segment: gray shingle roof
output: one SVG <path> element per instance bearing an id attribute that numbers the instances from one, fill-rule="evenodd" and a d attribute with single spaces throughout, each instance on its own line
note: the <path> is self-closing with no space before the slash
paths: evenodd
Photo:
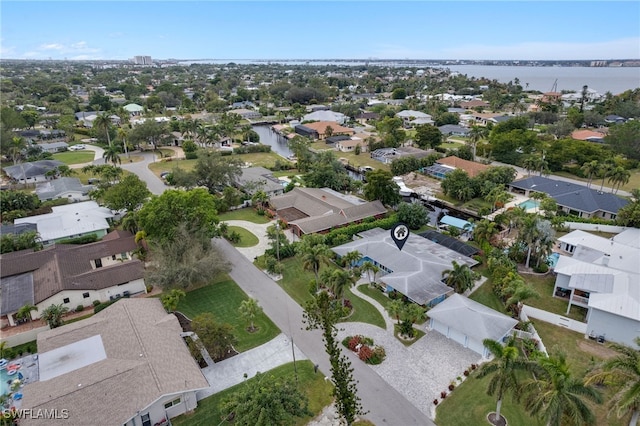
<path id="1" fill-rule="evenodd" d="M 60 178 L 40 183 L 36 187 L 36 194 L 40 200 L 44 200 L 56 198 L 59 194 L 67 192 L 78 192 L 84 195 L 94 188 L 92 185 L 83 185 L 78 178 L 66 177 Z"/>
<path id="2" fill-rule="evenodd" d="M 428 316 L 468 336 L 473 336 L 474 339 L 482 340 L 486 339 L 499 340 L 507 334 L 519 321 L 500 313 L 481 304 L 458 294 L 454 294 L 433 308 L 428 312 Z"/>
<path id="3" fill-rule="evenodd" d="M 619 209 L 627 205 L 629 201 L 610 193 L 598 191 L 584 186 L 569 182 L 557 180 L 539 176 L 532 176 L 524 179 L 512 182 L 510 185 L 515 188 L 535 191 L 545 193 L 554 199 L 560 206 L 564 206 L 576 210 L 591 213 L 598 211 L 603 211 L 613 213 L 617 213 Z"/>
<path id="4" fill-rule="evenodd" d="M 22 180 L 26 178 L 31 178 L 39 176 L 44 176 L 47 172 L 65 164 L 60 161 L 54 160 L 40 160 L 38 161 L 24 163 L 6 167 L 3 169 L 10 178 L 17 180 Z"/>

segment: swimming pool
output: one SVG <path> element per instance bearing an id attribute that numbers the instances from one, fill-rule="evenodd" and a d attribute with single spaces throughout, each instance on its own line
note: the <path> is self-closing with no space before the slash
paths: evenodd
<path id="1" fill-rule="evenodd" d="M 550 268 L 555 268 L 556 265 L 558 261 L 560 254 L 554 252 L 548 257 L 547 262 Z"/>
<path id="2" fill-rule="evenodd" d="M 517 205 L 519 207 L 525 210 L 525 211 L 530 209 L 535 208 L 539 206 L 539 202 L 535 200 L 529 199 L 524 202 Z"/>

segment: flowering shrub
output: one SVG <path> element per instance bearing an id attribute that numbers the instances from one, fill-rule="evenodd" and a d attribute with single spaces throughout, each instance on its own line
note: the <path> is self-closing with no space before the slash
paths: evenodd
<path id="1" fill-rule="evenodd" d="M 373 355 L 373 353 L 372 349 L 368 346 L 364 345 L 359 349 L 358 354 L 359 358 L 363 361 L 365 362 L 369 362 L 369 361 Z"/>
<path id="2" fill-rule="evenodd" d="M 352 337 L 351 337 L 349 341 L 348 342 L 348 348 L 352 351 L 356 351 L 356 347 L 361 343 L 361 336 L 357 335 Z"/>
<path id="3" fill-rule="evenodd" d="M 352 351 L 358 353 L 359 358 L 363 361 L 369 364 L 376 365 L 381 363 L 385 359 L 386 355 L 385 349 L 381 346 L 374 346 L 374 341 L 369 337 L 358 335 L 353 336 L 349 336 L 342 340 L 342 344 L 347 347 Z"/>

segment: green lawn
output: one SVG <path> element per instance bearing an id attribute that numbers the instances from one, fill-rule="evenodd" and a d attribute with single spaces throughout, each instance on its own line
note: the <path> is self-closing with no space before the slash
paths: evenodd
<path id="1" fill-rule="evenodd" d="M 56 153 L 52 154 L 53 159 L 62 162 L 67 165 L 80 164 L 92 162 L 94 159 L 94 151 L 89 151 L 84 150 L 82 151 L 71 151 Z"/>
<path id="2" fill-rule="evenodd" d="M 577 306 L 572 306 L 570 313 L 567 316 L 566 311 L 568 305 L 568 301 L 564 299 L 556 298 L 552 296 L 555 282 L 555 277 L 551 275 L 541 276 L 525 275 L 521 275 L 526 282 L 534 288 L 535 288 L 541 297 L 528 299 L 524 303 L 527 305 L 565 316 L 578 321 L 585 321 L 586 310 Z"/>
<path id="3" fill-rule="evenodd" d="M 358 286 L 358 290 L 364 294 L 372 298 L 382 305 L 386 309 L 387 306 L 391 299 L 378 289 L 370 287 L 368 284 L 363 284 Z"/>
<path id="4" fill-rule="evenodd" d="M 386 330 L 386 324 L 382 315 L 377 308 L 367 301 L 357 296 L 349 289 L 345 293 L 345 298 L 350 300 L 354 309 L 353 314 L 344 320 L 344 322 L 360 322 L 372 324 L 382 328 Z"/>
<path id="5" fill-rule="evenodd" d="M 442 401 L 437 408 L 437 414 L 435 422 L 440 426 L 476 426 L 487 425 L 486 414 L 495 411 L 497 399 L 485 393 L 490 379 L 490 375 L 481 379 L 476 379 L 476 373 L 472 373 L 469 377 Z M 507 420 L 509 425 L 519 425 L 536 426 L 545 424 L 529 416 L 521 406 L 511 401 L 510 397 L 505 397 L 500 412 Z"/>
<path id="6" fill-rule="evenodd" d="M 325 375 L 321 372 L 314 373 L 314 364 L 310 361 L 298 361 L 296 365 L 299 387 L 307 396 L 309 400 L 309 409 L 315 415 L 299 419 L 295 424 L 301 426 L 307 424 L 310 420 L 321 412 L 323 408 L 332 402 L 330 382 L 324 380 Z M 222 420 L 224 416 L 220 409 L 221 402 L 240 388 L 256 380 L 252 378 L 247 380 L 247 383 L 241 383 L 202 400 L 198 403 L 198 407 L 193 414 L 182 415 L 170 420 L 174 426 L 192 426 L 229 425 L 234 423 Z M 293 363 L 289 363 L 269 371 L 268 374 L 277 378 L 287 378 L 294 380 L 295 376 Z"/>
<path id="7" fill-rule="evenodd" d="M 505 314 L 507 313 L 504 304 L 497 295 L 493 292 L 492 287 L 491 281 L 489 279 L 477 289 L 469 296 L 470 299 L 489 307 L 497 311 Z"/>
<path id="8" fill-rule="evenodd" d="M 263 224 L 267 223 L 271 221 L 267 216 L 263 215 L 259 215 L 255 209 L 251 207 L 240 209 L 227 212 L 218 215 L 219 221 L 237 220 L 242 220 L 251 222 L 259 224 Z"/>
<path id="9" fill-rule="evenodd" d="M 240 241 L 236 243 L 231 243 L 235 247 L 251 247 L 257 245 L 259 241 L 258 237 L 249 231 L 244 228 L 235 226 L 228 226 L 228 233 L 235 232 L 240 235 Z"/>
<path id="10" fill-rule="evenodd" d="M 234 281 L 225 276 L 223 280 L 219 280 L 201 288 L 188 292 L 185 298 L 178 304 L 178 310 L 192 319 L 199 314 L 210 311 L 218 321 L 232 325 L 235 330 L 235 335 L 239 341 L 235 349 L 242 352 L 258 346 L 269 341 L 279 334 L 279 330 L 264 313 L 260 314 L 254 323 L 258 330 L 250 334 L 246 329 L 249 325 L 239 316 L 238 309 L 242 301 L 249 298 Z"/>
<path id="11" fill-rule="evenodd" d="M 629 192 L 633 189 L 640 188 L 640 169 L 633 169 L 629 170 L 631 174 L 629 182 L 621 186 L 620 189 Z M 565 171 L 559 171 L 552 174 L 567 177 L 579 181 L 588 182 L 588 178 L 581 178 L 574 175 Z M 592 187 L 599 190 L 600 186 L 602 183 L 602 178 L 594 178 L 592 181 Z M 609 188 L 613 185 L 605 179 L 604 186 Z"/>
<path id="12" fill-rule="evenodd" d="M 381 169 L 389 171 L 390 170 L 390 166 L 379 161 L 372 159 L 369 152 L 363 152 L 359 155 L 355 155 L 355 152 L 336 152 L 336 158 L 346 158 L 350 165 L 357 168 L 367 166 L 371 167 L 376 170 Z"/>
<path id="13" fill-rule="evenodd" d="M 445 142 L 440 145 L 439 146 L 446 149 L 457 149 L 465 145 L 463 143 L 453 142 Z"/>
<path id="14" fill-rule="evenodd" d="M 400 325 L 396 323 L 394 325 L 394 336 L 405 346 L 410 346 L 414 343 L 416 342 L 426 334 L 424 331 L 417 329 L 414 328 L 414 334 L 415 338 L 412 340 L 405 340 L 400 338 L 399 335 L 400 329 Z"/>

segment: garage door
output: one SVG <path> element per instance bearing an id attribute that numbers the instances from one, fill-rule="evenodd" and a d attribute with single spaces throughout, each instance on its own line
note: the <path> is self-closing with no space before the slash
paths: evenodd
<path id="1" fill-rule="evenodd" d="M 436 320 L 432 320 L 431 328 L 445 336 L 447 336 L 448 332 L 448 326 L 445 325 Z"/>
<path id="2" fill-rule="evenodd" d="M 480 340 L 469 338 L 468 341 L 468 348 L 481 355 L 485 354 L 484 353 L 484 346 Z"/>
<path id="3" fill-rule="evenodd" d="M 449 329 L 449 338 L 463 346 L 466 346 L 466 337 L 463 333 L 458 330 L 453 329 Z"/>

